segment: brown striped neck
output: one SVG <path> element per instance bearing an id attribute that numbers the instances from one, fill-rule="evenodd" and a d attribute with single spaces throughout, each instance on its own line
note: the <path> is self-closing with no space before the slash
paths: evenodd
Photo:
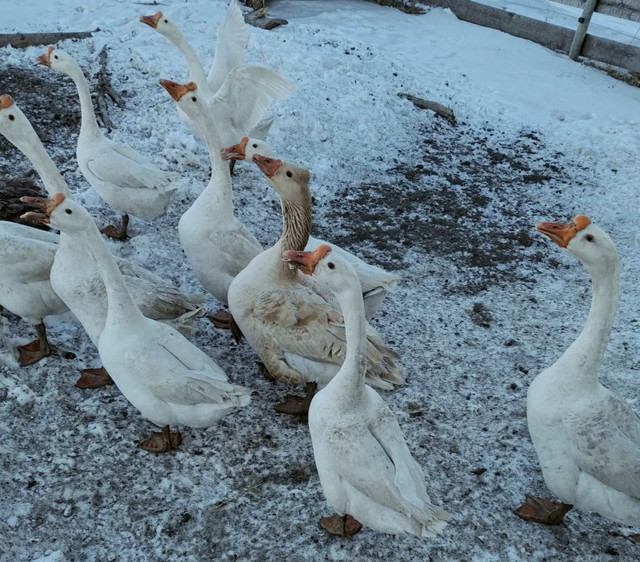
<path id="1" fill-rule="evenodd" d="M 283 231 L 278 243 L 282 252 L 290 250 L 301 251 L 305 249 L 311 232 L 312 220 L 311 197 L 310 193 L 307 189 L 300 200 L 295 202 L 281 198 L 281 202 L 283 218 Z M 283 262 L 282 264 L 283 270 L 287 276 L 293 278 L 297 276 L 297 270 L 291 269 Z"/>

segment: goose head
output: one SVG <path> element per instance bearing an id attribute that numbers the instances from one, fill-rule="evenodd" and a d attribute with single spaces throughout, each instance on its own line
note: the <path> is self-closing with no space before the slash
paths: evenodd
<path id="1" fill-rule="evenodd" d="M 284 161 L 255 154 L 251 159 L 260 169 L 276 191 L 277 191 L 281 198 L 294 203 L 302 203 L 310 198 L 309 184 L 310 180 L 310 173 L 308 169 Z"/>
<path id="2" fill-rule="evenodd" d="M 276 155 L 270 146 L 265 141 L 257 139 L 253 139 L 248 137 L 243 137 L 238 144 L 222 150 L 222 156 L 223 160 L 245 160 L 252 161 L 254 155 L 262 156 L 273 159 L 276 159 Z"/>
<path id="3" fill-rule="evenodd" d="M 201 95 L 195 82 L 189 82 L 185 84 L 178 83 L 168 80 L 160 80 L 160 83 L 169 94 L 179 108 L 181 108 L 191 119 L 196 120 L 198 115 L 203 111 L 208 111 L 208 106 L 204 96 Z"/>
<path id="4" fill-rule="evenodd" d="M 2 95 L 0 98 L 0 133 L 15 146 L 25 153 L 28 149 L 38 138 L 28 119 L 14 101 L 10 95 Z"/>
<path id="5" fill-rule="evenodd" d="M 77 62 L 68 54 L 60 49 L 56 49 L 53 47 L 49 47 L 46 53 L 35 58 L 37 63 L 61 72 L 68 74 L 73 71 L 79 69 Z"/>
<path id="6" fill-rule="evenodd" d="M 15 138 L 19 137 L 26 118 L 26 117 L 15 103 L 13 99 L 10 95 L 2 95 L 0 98 L 0 132 L 11 141 Z"/>
<path id="7" fill-rule="evenodd" d="M 180 35 L 181 33 L 177 25 L 159 10 L 154 15 L 146 16 L 142 16 L 138 19 L 143 23 L 160 33 L 169 39 L 174 39 Z"/>
<path id="8" fill-rule="evenodd" d="M 323 243 L 314 251 L 287 251 L 283 253 L 283 261 L 288 263 L 289 267 L 298 269 L 301 273 L 311 276 L 322 286 L 337 294 L 352 289 L 361 294 L 362 289 L 358 278 L 353 266 L 338 256 L 331 253 L 331 247 Z"/>
<path id="9" fill-rule="evenodd" d="M 95 228 L 95 223 L 87 211 L 78 203 L 67 197 L 62 193 L 56 193 L 50 198 L 22 197 L 21 201 L 38 209 L 38 211 L 31 211 L 22 215 L 22 217 L 33 221 L 70 234 L 79 234 L 87 231 L 88 229 Z"/>
<path id="10" fill-rule="evenodd" d="M 561 247 L 565 249 L 582 263 L 589 272 L 607 272 L 618 264 L 618 254 L 614 243 L 608 234 L 594 223 L 585 215 L 578 215 L 572 222 L 566 223 L 541 222 L 536 225 L 537 230 L 548 237 Z"/>

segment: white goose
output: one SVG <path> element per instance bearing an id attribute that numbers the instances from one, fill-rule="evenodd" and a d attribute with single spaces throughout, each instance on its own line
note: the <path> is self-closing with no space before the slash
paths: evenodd
<path id="1" fill-rule="evenodd" d="M 592 280 L 593 291 L 591 308 L 586 325 L 580 335 L 556 362 L 536 377 L 529 388 L 527 399 L 527 417 L 530 434 L 539 459 L 546 485 L 563 503 L 552 502 L 529 496 L 517 514 L 526 519 L 548 524 L 560 524 L 564 515 L 573 506 L 584 510 L 593 511 L 622 524 L 640 526 L 640 419 L 625 402 L 598 382 L 598 371 L 607 346 L 618 304 L 619 287 L 618 255 L 612 239 L 584 215 L 579 215 L 569 224 L 539 223 L 536 228 L 579 260 L 587 270 Z"/>
<path id="2" fill-rule="evenodd" d="M 320 520 L 321 525 L 328 533 L 350 536 L 359 530 L 361 523 L 377 531 L 394 534 L 408 533 L 421 537 L 430 537 L 442 531 L 450 517 L 445 510 L 431 503 L 421 467 L 412 457 L 395 416 L 376 391 L 365 384 L 367 369 L 367 328 L 359 280 L 352 266 L 325 245 L 312 252 L 284 252 L 284 259 L 334 295 L 338 301 L 344 318 L 347 351 L 341 368 L 325 388 L 314 397 L 309 412 L 309 424 L 315 460 L 325 497 L 338 514 Z"/>
<path id="3" fill-rule="evenodd" d="M 2 221 L 0 225 L 0 305 L 35 326 L 38 339 L 26 345 L 17 347 L 19 363 L 23 366 L 31 365 L 56 351 L 49 343 L 43 318 L 63 313 L 69 309 L 52 288 L 50 280 L 50 272 L 52 267 L 59 238 L 56 234 L 39 230 L 20 224 Z M 19 125 L 19 119 L 22 114 L 10 95 L 1 95 L 0 100 L 0 132 L 16 129 Z"/>
<path id="4" fill-rule="evenodd" d="M 42 220 L 84 245 L 93 256 L 105 284 L 108 297 L 108 311 L 104 329 L 100 336 L 98 346 L 102 362 L 125 397 L 149 420 L 164 429 L 140 445 L 151 452 L 165 452 L 176 448 L 181 440 L 180 433 L 170 433 L 169 425 L 186 425 L 192 427 L 209 427 L 224 416 L 249 403 L 249 390 L 228 383 L 226 375 L 214 361 L 173 328 L 145 317 L 135 303 L 116 262 L 91 217 L 83 207 L 59 193 L 43 205 L 45 212 Z"/>
<path id="5" fill-rule="evenodd" d="M 236 0 L 231 0 L 226 18 L 218 29 L 215 57 L 208 79 L 197 55 L 174 22 L 161 12 L 151 16 L 144 16 L 139 19 L 167 38 L 180 50 L 188 65 L 189 72 L 188 81 L 196 84 L 213 114 L 217 132 L 223 146 L 231 144 L 244 135 L 260 138 L 266 137 L 274 117 L 261 120 L 272 100 L 285 98 L 295 90 L 287 78 L 276 71 L 265 67 L 243 64 L 247 40 L 243 17 Z M 194 135 L 204 138 L 203 128 L 178 106 L 179 118 L 188 126 Z"/>
<path id="6" fill-rule="evenodd" d="M 371 320 L 387 294 L 394 290 L 395 286 L 400 279 L 399 275 L 387 272 L 379 267 L 368 264 L 360 258 L 334 244 L 331 244 L 334 254 L 338 254 L 344 259 L 350 262 L 354 268 L 361 283 L 365 306 L 366 318 Z M 273 150 L 265 141 L 253 138 L 243 137 L 240 143 L 223 150 L 223 160 L 244 160 L 253 161 L 253 156 L 257 155 L 272 159 L 278 159 Z M 310 236 L 305 250 L 310 250 L 324 244 L 329 244 L 326 241 Z"/>
<path id="7" fill-rule="evenodd" d="M 25 366 L 33 364 L 55 352 L 55 348 L 49 343 L 44 322 L 45 317 L 64 313 L 69 309 L 53 290 L 50 280 L 50 272 L 57 248 L 58 236 L 16 223 L 1 221 L 0 226 L 0 305 L 35 326 L 38 339 L 28 344 L 16 348 L 20 365 Z M 5 118 L 4 112 L 0 111 L 0 122 Z"/>
<path id="8" fill-rule="evenodd" d="M 221 144 L 213 118 L 199 89 L 193 81 L 183 85 L 166 80 L 161 80 L 162 85 L 185 113 L 201 124 L 209 150 L 211 165 L 211 177 L 207 186 L 181 218 L 179 224 L 179 234 L 181 243 L 198 279 L 205 289 L 223 303 L 227 305 L 227 292 L 232 280 L 262 248 L 253 235 L 234 215 L 232 186 L 229 168 L 225 166 L 220 156 Z"/>
<path id="9" fill-rule="evenodd" d="M 89 183 L 110 206 L 122 215 L 122 221 L 120 229 L 110 225 L 103 230 L 106 235 L 122 241 L 128 237 L 129 214 L 148 220 L 154 219 L 166 212 L 176 188 L 169 185 L 170 179 L 169 175 L 158 168 L 133 149 L 109 139 L 100 131 L 96 119 L 88 83 L 80 67 L 72 57 L 63 51 L 49 47 L 47 53 L 37 58 L 39 63 L 68 75 L 74 82 L 78 91 L 81 108 L 81 126 L 76 153 L 79 167 Z"/>
<path id="10" fill-rule="evenodd" d="M 314 281 L 282 263 L 282 253 L 287 250 L 304 250 L 311 228 L 311 195 L 308 187 L 309 171 L 288 163 L 257 156 L 253 158 L 280 196 L 283 215 L 283 232 L 277 243 L 254 258 L 232 281 L 228 294 L 230 311 L 240 329 L 261 359 L 269 375 L 278 381 L 292 383 L 307 382 L 307 396 L 303 399 L 290 396 L 285 404 L 278 407 L 278 411 L 289 413 L 305 413 L 317 384 L 325 386 L 339 370 L 346 354 L 344 326 L 339 308 L 333 297 L 320 289 Z M 367 325 L 367 382 L 386 390 L 405 381 L 396 362 L 399 356 L 384 343 L 371 326 Z"/>
<path id="11" fill-rule="evenodd" d="M 29 229 L 30 237 L 41 237 L 52 244 L 59 238 L 56 251 L 50 246 L 50 272 L 47 276 L 55 292 L 76 316 L 87 332 L 93 343 L 97 345 L 100 334 L 103 330 L 107 312 L 106 292 L 95 263 L 88 250 L 75 239 L 63 234 L 59 237 L 51 233 L 41 232 Z M 204 314 L 201 305 L 204 300 L 201 296 L 186 294 L 168 285 L 158 276 L 140 267 L 120 259 L 119 264 L 138 305 L 146 316 L 188 328 L 193 317 Z M 50 195 L 59 192 L 70 194 L 67 185 L 44 148 L 32 126 L 18 106 L 13 103 L 0 111 L 0 133 L 26 155 L 41 178 Z M 108 383 L 109 379 L 102 370 L 85 370 L 79 384 L 84 387 Z"/>

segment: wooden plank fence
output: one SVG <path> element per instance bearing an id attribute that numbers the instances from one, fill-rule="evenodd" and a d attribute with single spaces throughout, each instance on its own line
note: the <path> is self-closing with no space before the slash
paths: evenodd
<path id="1" fill-rule="evenodd" d="M 600 0 L 596 9 L 596 12 L 624 19 L 640 22 L 640 2 L 637 0 Z M 586 0 L 553 0 L 553 1 L 580 8 L 584 8 Z"/>
<path id="2" fill-rule="evenodd" d="M 553 50 L 568 53 L 575 34 L 573 30 L 542 21 L 509 12 L 501 9 L 467 0 L 421 0 L 422 4 L 451 9 L 458 19 L 502 31 L 515 36 L 530 40 Z M 608 39 L 587 35 L 582 48 L 581 55 L 599 62 L 628 69 L 633 72 L 640 73 L 640 48 Z"/>

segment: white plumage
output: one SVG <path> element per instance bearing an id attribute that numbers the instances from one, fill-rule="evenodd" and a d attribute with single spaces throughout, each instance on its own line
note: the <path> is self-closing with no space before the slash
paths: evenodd
<path id="1" fill-rule="evenodd" d="M 127 221 L 126 216 L 130 214 L 146 220 L 152 220 L 165 213 L 176 189 L 170 185 L 170 175 L 162 171 L 133 149 L 109 139 L 101 132 L 97 124 L 87 81 L 82 71 L 74 59 L 66 53 L 58 49 L 49 48 L 48 52 L 39 59 L 43 64 L 68 75 L 74 81 L 79 94 L 82 117 L 80 134 L 78 138 L 77 153 L 78 164 L 85 178 L 104 200 Z M 105 231 L 115 237 L 126 237 L 126 221 L 119 233 L 112 228 Z"/>
<path id="2" fill-rule="evenodd" d="M 449 514 L 441 508 L 431 503 L 421 468 L 411 455 L 394 415 L 375 390 L 366 385 L 367 363 L 366 358 L 367 342 L 366 323 L 359 282 L 352 265 L 322 245 L 316 252 L 285 252 L 285 259 L 299 266 L 322 288 L 333 293 L 338 301 L 344 318 L 347 350 L 344 362 L 335 376 L 313 399 L 309 412 L 309 426 L 313 444 L 315 458 L 323 490 L 328 502 L 340 516 L 350 515 L 363 524 L 377 531 L 395 534 L 408 533 L 421 537 L 429 537 L 441 532 L 449 518 Z"/>
<path id="3" fill-rule="evenodd" d="M 640 419 L 623 400 L 598 383 L 598 372 L 609 338 L 618 303 L 619 284 L 618 273 L 618 256 L 614 243 L 606 233 L 583 216 L 578 216 L 573 224 L 540 223 L 537 228 L 579 259 L 590 273 L 593 283 L 593 300 L 586 327 L 558 361 L 537 376 L 530 386 L 527 399 L 527 415 L 530 434 L 539 459 L 546 485 L 563 502 L 585 510 L 595 511 L 611 519 L 627 525 L 640 525 Z"/>
<path id="4" fill-rule="evenodd" d="M 89 214 L 78 204 L 71 200 L 58 198 L 54 207 L 49 212 L 51 226 L 78 240 L 91 254 L 97 265 L 107 290 L 108 310 L 104 328 L 99 339 L 98 347 L 103 364 L 124 395 L 147 419 L 160 426 L 175 425 L 187 425 L 193 427 L 207 427 L 234 410 L 247 404 L 250 400 L 247 390 L 229 383 L 222 369 L 209 357 L 173 328 L 145 317 L 136 305 L 117 265 Z"/>
<path id="5" fill-rule="evenodd" d="M 295 90 L 288 79 L 273 69 L 245 64 L 247 37 L 243 16 L 236 0 L 231 0 L 225 20 L 218 26 L 214 60 L 208 78 L 197 55 L 176 24 L 160 11 L 152 16 L 143 16 L 141 21 L 163 35 L 179 49 L 188 65 L 188 81 L 195 83 L 213 115 L 217 133 L 223 145 L 233 144 L 245 134 L 265 139 L 274 117 L 263 117 L 272 100 L 285 98 Z M 177 110 L 181 120 L 196 137 L 204 138 L 203 125 L 194 120 L 178 105 Z"/>
<path id="6" fill-rule="evenodd" d="M 55 292 L 76 316 L 96 346 L 106 318 L 106 292 L 94 261 L 87 250 L 74 239 L 63 234 L 59 236 L 26 227 L 30 237 L 47 242 L 46 255 L 51 261 L 44 265 L 42 271 L 49 267 L 49 280 Z M 201 296 L 186 294 L 168 285 L 157 275 L 124 260 L 117 260 L 122 272 L 139 306 L 145 315 L 160 320 L 171 322 L 184 329 L 188 329 L 191 319 L 204 313 L 201 306 L 204 300 Z M 4 120 L 0 120 L 0 132 L 27 156 L 42 179 L 46 189 L 51 195 L 57 192 L 69 194 L 67 185 L 49 156 L 25 115 L 14 105 L 12 109 L 13 121 L 5 121 L 12 127 L 4 127 Z"/>
<path id="7" fill-rule="evenodd" d="M 400 276 L 394 273 L 390 273 L 377 266 L 371 265 L 352 253 L 345 250 L 334 244 L 330 244 L 334 253 L 339 255 L 353 266 L 360 281 L 364 298 L 366 317 L 371 320 L 388 293 L 394 290 L 396 284 L 400 280 Z M 223 158 L 230 159 L 246 160 L 252 162 L 255 155 L 274 159 L 278 158 L 270 145 L 260 139 L 244 137 L 240 143 L 224 149 Z M 312 250 L 323 244 L 329 244 L 325 240 L 310 236 L 304 249 Z M 263 250 L 256 240 L 254 247 L 256 248 L 254 256 Z"/>

